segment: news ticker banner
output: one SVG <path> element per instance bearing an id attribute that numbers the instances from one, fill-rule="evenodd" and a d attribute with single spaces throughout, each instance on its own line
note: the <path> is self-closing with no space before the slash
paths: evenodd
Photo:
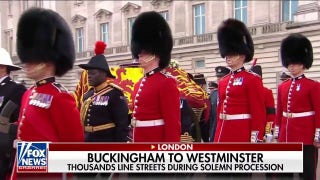
<path id="1" fill-rule="evenodd" d="M 227 144 L 223 143 L 215 144 L 211 143 L 175 144 L 155 144 L 149 143 L 145 144 L 135 143 L 111 144 L 103 143 L 59 143 L 37 142 L 18 142 L 17 147 L 17 169 L 18 173 L 32 172 L 43 173 L 75 172 L 80 173 L 102 172 L 125 173 L 194 173 L 257 173 L 272 172 L 276 173 L 303 172 L 303 147 L 301 143 L 283 144 L 279 143 L 265 144 L 252 143 L 242 144 Z"/>

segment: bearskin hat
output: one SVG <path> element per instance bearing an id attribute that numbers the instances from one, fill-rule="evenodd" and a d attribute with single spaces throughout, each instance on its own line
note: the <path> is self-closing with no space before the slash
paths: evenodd
<path id="1" fill-rule="evenodd" d="M 74 41 L 72 37 L 72 34 L 66 21 L 57 13 L 53 11 L 48 9 L 38 8 L 31 8 L 23 13 L 20 18 L 18 23 L 17 34 L 17 53 L 22 63 L 35 62 L 51 62 L 55 63 L 56 70 L 55 74 L 58 76 L 62 76 L 64 74 L 69 70 L 72 69 L 75 59 L 75 54 Z"/>
<path id="2" fill-rule="evenodd" d="M 282 40 L 281 47 L 281 55 L 282 65 L 287 68 L 289 64 L 303 64 L 306 69 L 308 69 L 312 66 L 313 60 L 313 50 L 311 42 L 304 36 L 300 34 L 292 34 Z"/>
<path id="3" fill-rule="evenodd" d="M 252 60 L 254 53 L 254 46 L 252 38 L 245 24 L 239 20 L 233 19 L 230 18 L 222 22 L 218 29 L 217 35 L 219 46 L 221 57 L 225 58 L 225 56 L 230 55 L 235 55 L 239 54 L 244 55 L 246 56 L 245 61 L 245 62 L 249 62 Z"/>
<path id="4" fill-rule="evenodd" d="M 159 68 L 164 68 L 168 66 L 171 58 L 171 53 L 173 45 L 173 40 L 170 27 L 164 18 L 158 13 L 153 11 L 148 11 L 150 12 L 145 12 L 140 14 L 136 19 L 134 23 L 132 28 L 131 51 L 134 58 L 138 58 L 138 54 L 140 54 L 142 50 L 159 56 L 160 59 L 159 64 Z"/>

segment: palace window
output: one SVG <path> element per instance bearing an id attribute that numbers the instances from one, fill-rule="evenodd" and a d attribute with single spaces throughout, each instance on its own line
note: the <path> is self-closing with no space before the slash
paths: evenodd
<path id="1" fill-rule="evenodd" d="M 283 0 L 282 3 L 282 21 L 293 21 L 294 14 L 296 13 L 298 5 L 298 1 L 296 0 Z"/>
<path id="2" fill-rule="evenodd" d="M 235 3 L 234 6 L 234 15 L 235 19 L 237 19 L 241 21 L 246 24 L 247 22 L 247 0 L 235 0 L 234 3 Z"/>
<path id="3" fill-rule="evenodd" d="M 109 23 L 103 23 L 101 24 L 100 24 L 101 40 L 105 42 L 107 45 L 109 42 Z"/>
<path id="4" fill-rule="evenodd" d="M 83 52 L 84 48 L 84 29 L 82 28 L 76 28 L 76 42 L 77 52 Z"/>
<path id="5" fill-rule="evenodd" d="M 203 34 L 205 33 L 205 4 L 197 4 L 199 5 L 194 5 L 193 8 L 194 24 L 194 35 Z"/>

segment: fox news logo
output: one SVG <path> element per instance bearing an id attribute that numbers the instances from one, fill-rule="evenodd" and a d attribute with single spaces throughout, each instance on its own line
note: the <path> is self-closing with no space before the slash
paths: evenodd
<path id="1" fill-rule="evenodd" d="M 44 142 L 18 142 L 17 147 L 17 171 L 20 172 L 47 172 L 47 161 L 48 147 L 48 143 Z"/>

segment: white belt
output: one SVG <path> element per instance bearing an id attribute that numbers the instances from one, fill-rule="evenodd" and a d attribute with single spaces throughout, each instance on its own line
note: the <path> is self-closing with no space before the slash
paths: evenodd
<path id="1" fill-rule="evenodd" d="M 232 114 L 234 115 L 224 114 L 220 113 L 220 119 L 227 120 L 234 120 L 247 119 L 251 118 L 251 115 L 249 114 Z"/>
<path id="2" fill-rule="evenodd" d="M 131 125 L 134 127 L 147 127 L 160 126 L 165 124 L 163 119 L 149 120 L 143 120 L 145 121 L 137 120 L 133 119 L 131 122 Z"/>
<path id="3" fill-rule="evenodd" d="M 314 115 L 315 113 L 314 111 L 310 111 L 308 112 L 295 113 L 291 113 L 283 112 L 283 116 L 288 118 L 292 118 L 305 117 Z"/>

